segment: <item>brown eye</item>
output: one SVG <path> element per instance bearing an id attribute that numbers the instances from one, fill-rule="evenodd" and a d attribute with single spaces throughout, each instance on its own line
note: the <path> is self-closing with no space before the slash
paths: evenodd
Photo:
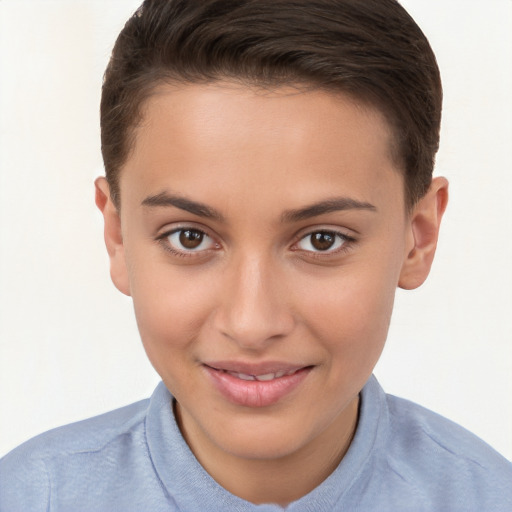
<path id="1" fill-rule="evenodd" d="M 187 249 L 194 249 L 198 248 L 201 244 L 204 238 L 204 233 L 197 230 L 192 230 L 188 229 L 186 230 L 181 230 L 179 233 L 179 241 L 182 246 Z"/>
<path id="2" fill-rule="evenodd" d="M 214 240 L 204 232 L 199 229 L 187 228 L 181 228 L 163 236 L 162 239 L 166 240 L 166 244 L 174 251 L 180 253 L 197 253 L 211 249 L 216 247 Z"/>
<path id="3" fill-rule="evenodd" d="M 314 233 L 310 235 L 310 241 L 312 246 L 316 249 L 320 251 L 325 251 L 331 248 L 334 244 L 336 239 L 334 233 L 326 232 L 317 232 L 319 233 Z"/>
<path id="4" fill-rule="evenodd" d="M 331 253 L 335 252 L 349 242 L 350 238 L 340 233 L 332 231 L 317 231 L 308 234 L 301 239 L 297 244 L 298 248 L 303 251 L 312 252 L 327 252 Z"/>

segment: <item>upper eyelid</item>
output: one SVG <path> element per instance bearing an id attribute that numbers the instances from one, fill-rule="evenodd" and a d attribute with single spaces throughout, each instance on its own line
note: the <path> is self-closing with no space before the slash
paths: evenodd
<path id="1" fill-rule="evenodd" d="M 323 230 L 318 230 L 320 231 L 315 231 L 308 233 L 303 236 L 299 237 L 294 243 L 294 245 L 295 245 L 305 239 L 306 239 L 316 233 L 329 233 L 334 235 L 335 237 L 338 236 L 345 242 L 350 242 L 355 240 L 354 238 L 347 235 L 343 233 L 339 232 Z"/>
<path id="2" fill-rule="evenodd" d="M 318 258 L 323 258 L 325 259 L 335 257 L 348 251 L 352 248 L 357 241 L 356 237 L 343 232 L 339 229 L 315 228 L 317 229 L 311 229 L 297 236 L 291 247 L 291 251 L 307 254 L 311 257 Z M 341 246 L 334 250 L 318 251 L 314 251 L 303 249 L 297 247 L 298 243 L 307 237 L 320 232 L 325 232 L 340 236 L 343 240 Z"/>
<path id="3" fill-rule="evenodd" d="M 211 238 L 215 238 L 215 237 L 208 228 L 202 225 L 197 223 L 184 222 L 182 223 L 176 223 L 174 226 L 170 227 L 167 225 L 157 231 L 156 238 L 162 238 L 168 236 L 173 233 L 184 230 L 193 230 L 198 231 L 203 233 Z"/>
<path id="4" fill-rule="evenodd" d="M 156 236 L 155 241 L 166 251 L 176 257 L 191 258 L 199 258 L 220 247 L 220 245 L 206 230 L 195 227 L 190 226 L 183 226 L 165 230 L 160 234 Z M 168 240 L 171 235 L 184 230 L 194 230 L 202 233 L 210 239 L 214 247 L 210 247 L 196 251 L 177 247 Z"/>
<path id="5" fill-rule="evenodd" d="M 311 226 L 306 228 L 302 229 L 295 235 L 294 239 L 294 243 L 302 239 L 315 233 L 324 232 L 333 233 L 342 237 L 349 240 L 355 240 L 357 235 L 353 230 L 346 228 L 337 227 L 331 226 L 315 226 L 313 227 Z"/>

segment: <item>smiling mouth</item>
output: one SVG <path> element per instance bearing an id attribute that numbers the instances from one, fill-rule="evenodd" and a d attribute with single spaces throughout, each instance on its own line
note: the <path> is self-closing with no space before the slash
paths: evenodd
<path id="1" fill-rule="evenodd" d="M 315 366 L 301 366 L 273 368 L 269 364 L 259 368 L 248 365 L 228 364 L 203 365 L 215 388 L 228 401 L 237 405 L 254 408 L 273 405 L 288 395 L 304 382 Z"/>

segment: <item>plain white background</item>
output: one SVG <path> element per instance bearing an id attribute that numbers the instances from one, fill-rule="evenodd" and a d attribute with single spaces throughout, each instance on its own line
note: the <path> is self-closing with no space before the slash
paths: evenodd
<path id="1" fill-rule="evenodd" d="M 50 428 L 93 415 L 148 397 L 159 379 L 146 359 L 137 332 L 130 300 L 115 290 L 109 279 L 107 256 L 103 246 L 101 218 L 93 203 L 93 179 L 102 173 L 98 111 L 102 75 L 116 35 L 139 1 L 0 0 L 0 418 L 0 456 L 27 438 Z M 386 391 L 412 399 L 466 426 L 512 460 L 512 2 L 508 0 L 403 0 L 404 5 L 425 31 L 438 57 L 444 81 L 445 103 L 441 145 L 436 172 L 451 179 L 451 198 L 435 263 L 429 281 L 416 292 L 399 291 L 387 347 L 375 371 Z"/>

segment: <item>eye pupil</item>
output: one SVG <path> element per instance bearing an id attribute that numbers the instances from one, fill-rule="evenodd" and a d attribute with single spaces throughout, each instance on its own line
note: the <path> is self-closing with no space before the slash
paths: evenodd
<path id="1" fill-rule="evenodd" d="M 200 231 L 187 229 L 181 231 L 179 236 L 179 240 L 182 246 L 188 249 L 193 249 L 198 247 L 202 242 L 204 237 L 204 233 L 200 232 Z"/>
<path id="2" fill-rule="evenodd" d="M 335 241 L 335 234 L 328 232 L 318 232 L 311 235 L 311 243 L 314 248 L 318 250 L 323 251 L 330 249 L 334 245 Z"/>

